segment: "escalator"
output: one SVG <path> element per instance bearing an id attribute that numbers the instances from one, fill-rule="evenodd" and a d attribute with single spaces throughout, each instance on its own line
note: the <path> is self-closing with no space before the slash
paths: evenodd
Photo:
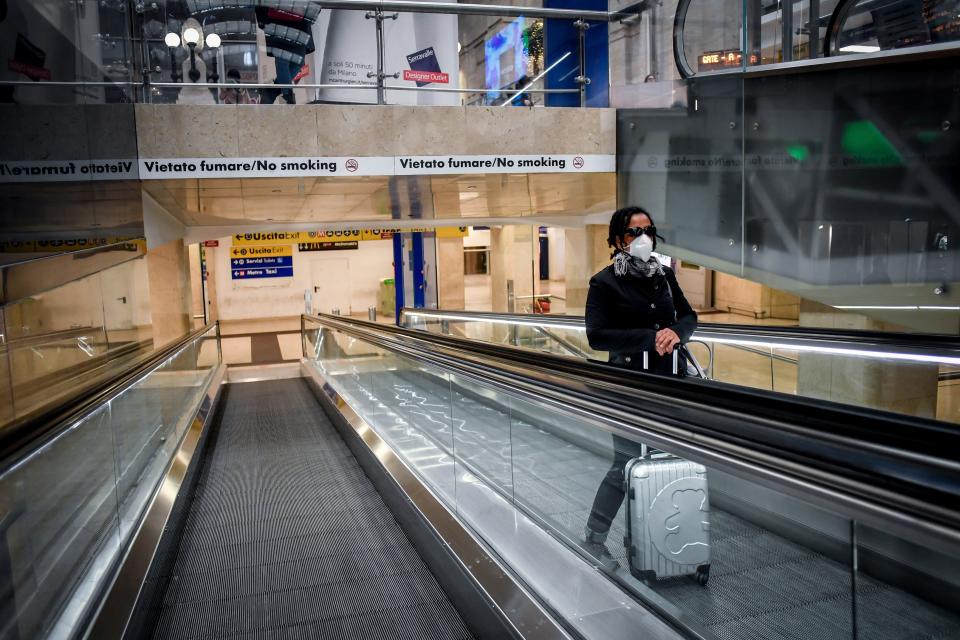
<path id="1" fill-rule="evenodd" d="M 5 449 L 0 475 L 0 606 L 4 613 L 0 637 L 616 638 L 948 638 L 960 633 L 960 619 L 952 605 L 960 595 L 960 478 L 956 432 L 940 423 L 698 380 L 675 380 L 628 374 L 600 363 L 331 316 L 302 318 L 303 361 L 284 375 L 264 368 L 258 381 L 238 382 L 222 364 L 216 326 L 197 331 L 63 412 L 26 442 Z M 628 528 L 624 508 L 618 511 L 606 542 L 610 558 L 584 544 L 583 532 L 594 496 L 611 471 L 616 439 L 699 465 L 708 484 L 709 581 L 646 574 L 631 566 L 626 549 L 645 533 Z"/>

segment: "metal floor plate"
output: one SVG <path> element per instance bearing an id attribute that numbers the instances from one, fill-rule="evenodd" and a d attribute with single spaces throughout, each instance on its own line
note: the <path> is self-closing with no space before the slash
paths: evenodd
<path id="1" fill-rule="evenodd" d="M 155 638 L 271 638 L 468 639 L 471 633 L 412 546 L 301 378 L 242 384 L 226 390 L 222 418 L 212 426 L 211 439 L 177 551 L 171 562 L 168 587 L 156 616 Z"/>

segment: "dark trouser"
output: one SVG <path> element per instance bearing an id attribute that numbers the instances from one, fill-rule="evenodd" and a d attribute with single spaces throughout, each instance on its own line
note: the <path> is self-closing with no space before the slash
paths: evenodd
<path id="1" fill-rule="evenodd" d="M 614 451 L 614 461 L 597 491 L 587 525 L 590 530 L 596 533 L 607 534 L 618 512 L 625 496 L 625 466 L 632 459 L 640 456 L 641 450 L 641 445 L 633 441 L 614 435 L 613 439 Z"/>
<path id="2" fill-rule="evenodd" d="M 300 63 L 296 63 L 278 58 L 275 58 L 276 76 L 276 80 L 277 84 L 291 84 L 294 76 L 298 73 L 302 65 Z M 291 88 L 283 88 L 281 93 L 286 101 L 292 105 L 295 101 L 293 91 Z"/>

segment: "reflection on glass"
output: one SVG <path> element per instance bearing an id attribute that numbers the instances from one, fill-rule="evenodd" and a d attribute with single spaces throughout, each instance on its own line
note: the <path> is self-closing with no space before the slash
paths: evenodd
<path id="1" fill-rule="evenodd" d="M 138 258 L 42 293 L 5 305 L 6 340 L 11 370 L 12 411 L 18 417 L 72 394 L 77 388 L 121 370 L 153 348 L 149 292 L 146 258 Z"/>
<path id="2" fill-rule="evenodd" d="M 218 340 L 214 329 L 180 350 L 137 383 L 75 423 L 67 426 L 53 438 L 0 474 L 0 544 L 9 563 L 0 568 L 0 580 L 13 589 L 7 595 L 16 602 L 16 615 L 0 620 L 0 634 L 4 637 L 70 637 L 88 613 L 113 569 L 118 556 L 133 531 L 198 408 L 219 362 L 219 357 L 199 361 L 209 343 Z"/>
<path id="3" fill-rule="evenodd" d="M 454 442 L 450 413 L 450 386 L 446 373 L 385 351 L 361 340 L 321 327 L 316 321 L 305 319 L 304 341 L 307 356 L 316 365 L 336 391 L 396 450 L 400 452 L 415 471 L 439 492 L 441 498 L 451 505 L 455 505 Z"/>
<path id="4" fill-rule="evenodd" d="M 736 472 L 649 447 L 625 430 L 612 435 L 607 424 L 573 414 L 565 408 L 403 358 L 369 346 L 351 357 L 344 348 L 328 350 L 315 361 L 328 380 L 375 430 L 430 483 L 471 527 L 558 612 L 589 637 L 627 637 L 638 628 L 629 605 L 619 594 L 612 605 L 597 577 L 630 593 L 704 638 L 861 637 L 906 638 L 940 634 L 947 637 L 960 631 L 960 616 L 951 611 L 949 598 L 956 593 L 955 558 L 936 548 L 923 559 L 923 548 L 853 522 L 848 514 L 779 490 L 741 470 Z M 740 352 L 728 345 L 695 344 L 709 369 L 709 347 L 715 351 L 714 371 L 721 372 L 736 358 L 757 358 L 765 365 L 764 388 L 793 384 L 803 352 L 785 350 L 762 353 Z M 436 462 L 440 448 L 447 456 L 442 476 L 423 471 Z M 327 331 L 309 327 L 305 338 L 310 350 Z M 351 339 L 332 333 L 323 337 L 345 344 Z M 781 364 L 794 370 L 792 383 L 780 370 Z"/>
<path id="5" fill-rule="evenodd" d="M 960 40 L 960 13 L 954 0 L 887 0 L 883 2 L 864 0 L 841 0 L 831 18 L 828 44 L 830 55 L 861 54 Z"/>

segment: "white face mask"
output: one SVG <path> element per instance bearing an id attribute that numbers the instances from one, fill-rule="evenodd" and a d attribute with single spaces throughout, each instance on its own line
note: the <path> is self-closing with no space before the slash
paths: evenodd
<path id="1" fill-rule="evenodd" d="M 649 236 L 645 234 L 632 241 L 628 247 L 628 253 L 633 257 L 645 262 L 650 259 L 653 249 L 653 239 Z"/>

